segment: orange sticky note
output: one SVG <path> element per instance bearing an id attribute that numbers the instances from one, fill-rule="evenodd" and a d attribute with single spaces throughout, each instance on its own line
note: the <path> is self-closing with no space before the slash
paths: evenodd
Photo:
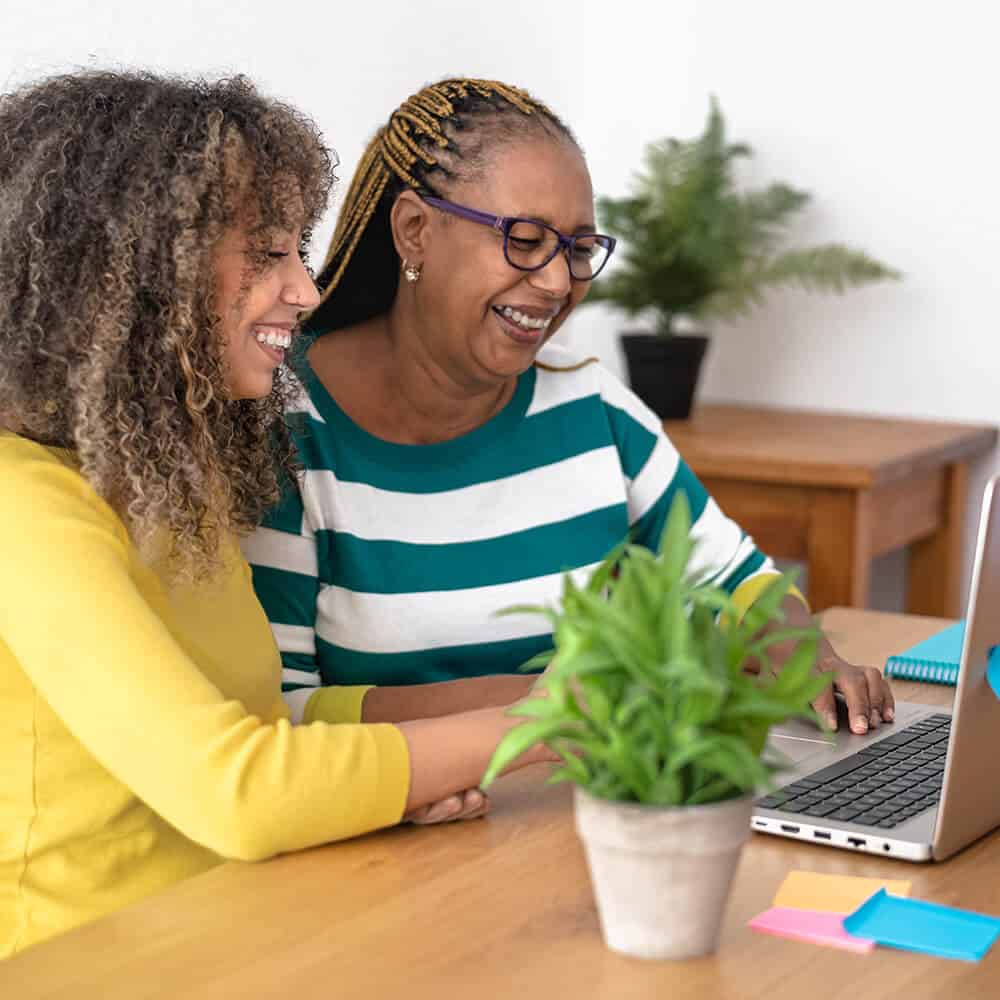
<path id="1" fill-rule="evenodd" d="M 906 881 L 825 874 L 805 871 L 792 871 L 786 877 L 773 899 L 773 906 L 843 914 L 852 913 L 880 889 L 884 888 L 889 893 L 896 896 L 908 896 L 911 883 Z"/>

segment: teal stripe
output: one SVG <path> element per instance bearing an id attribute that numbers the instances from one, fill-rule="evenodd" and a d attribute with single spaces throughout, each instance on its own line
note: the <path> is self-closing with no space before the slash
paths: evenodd
<path id="1" fill-rule="evenodd" d="M 464 677 L 516 673 L 519 667 L 538 653 L 552 648 L 552 635 L 543 635 L 498 642 L 445 647 L 393 654 L 371 653 L 348 649 L 326 642 L 317 635 L 317 653 L 324 685 L 405 685 L 452 680 Z"/>
<path id="2" fill-rule="evenodd" d="M 657 436 L 639 423 L 625 411 L 605 402 L 605 409 L 613 437 L 618 449 L 624 474 L 628 479 L 634 479 L 645 465 L 656 444 Z"/>
<path id="3" fill-rule="evenodd" d="M 741 583 L 759 570 L 765 562 L 765 556 L 759 551 L 755 549 L 736 569 L 717 584 L 729 593 L 732 594 Z"/>
<path id="4" fill-rule="evenodd" d="M 657 552 L 669 511 L 679 490 L 684 490 L 690 507 L 692 524 L 696 523 L 704 511 L 709 498 L 703 486 L 685 462 L 681 460 L 673 478 L 652 508 L 636 522 L 632 529 L 635 542 Z"/>
<path id="5" fill-rule="evenodd" d="M 295 442 L 302 461 L 308 470 L 333 470 L 340 481 L 364 483 L 381 490 L 425 494 L 458 489 L 502 479 L 573 458 L 615 444 L 600 397 L 596 395 L 579 399 L 526 418 L 508 431 L 502 444 L 461 453 L 457 457 L 437 449 L 457 442 L 445 442 L 441 445 L 406 446 L 380 442 L 384 448 L 373 449 L 351 441 L 350 435 L 342 435 L 310 420 L 307 434 L 296 435 Z M 387 457 L 383 452 L 386 448 L 397 452 Z"/>
<path id="6" fill-rule="evenodd" d="M 315 619 L 315 608 L 318 585 L 316 578 L 284 570 L 251 564 L 252 580 L 256 594 L 270 622 L 297 626 L 314 624 Z"/>
<path id="7" fill-rule="evenodd" d="M 417 592 L 459 590 L 510 583 L 548 575 L 596 563 L 628 535 L 627 506 L 621 503 L 559 522 L 485 540 L 446 544 L 416 544 L 385 540 L 366 540 L 344 532 L 335 532 L 327 548 L 331 555 L 329 578 L 350 591 L 378 594 L 405 594 Z"/>
<path id="8" fill-rule="evenodd" d="M 291 534 L 300 535 L 302 530 L 303 508 L 297 485 L 293 483 L 288 483 L 283 491 L 280 501 L 265 514 L 262 526 Z"/>
<path id="9" fill-rule="evenodd" d="M 291 669 L 319 675 L 318 666 L 315 657 L 301 653 L 281 653 L 282 666 L 287 669 Z M 312 687 L 312 685 L 282 681 L 281 690 L 285 692 L 297 690 L 303 687 Z"/>

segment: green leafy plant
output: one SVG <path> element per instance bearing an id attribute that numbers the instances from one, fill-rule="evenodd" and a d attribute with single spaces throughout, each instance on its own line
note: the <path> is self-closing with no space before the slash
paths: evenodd
<path id="1" fill-rule="evenodd" d="M 766 291 L 774 286 L 797 285 L 808 290 L 842 292 L 850 286 L 900 277 L 898 272 L 861 252 L 836 244 L 781 251 L 777 248 L 790 219 L 808 203 L 810 195 L 779 182 L 760 190 L 737 191 L 733 177 L 734 161 L 753 155 L 747 144 L 728 144 L 723 117 L 714 97 L 704 132 L 692 141 L 669 138 L 647 146 L 643 170 L 635 175 L 631 192 L 624 198 L 600 197 L 597 203 L 601 229 L 617 237 L 624 243 L 606 276 L 598 279 L 585 302 L 610 302 L 632 316 L 651 308 L 658 316 L 658 333 L 671 335 L 676 317 L 732 316 L 746 313 L 762 303 Z"/>
<path id="2" fill-rule="evenodd" d="M 831 681 L 814 673 L 819 629 L 779 627 L 784 618 L 780 605 L 792 584 L 793 574 L 784 574 L 769 585 L 741 619 L 728 593 L 718 587 L 690 582 L 689 563 L 693 549 L 689 506 L 682 490 L 673 502 L 657 555 L 640 546 L 625 544 L 609 554 L 582 588 L 565 576 L 561 611 L 535 606 L 508 610 L 543 614 L 553 623 L 555 649 L 532 660 L 525 668 L 550 662 L 533 695 L 511 710 L 526 720 L 506 734 L 490 762 L 482 784 L 489 785 L 508 764 L 535 743 L 543 742 L 564 761 L 550 780 L 576 782 L 597 798 L 671 806 L 702 804 L 737 797 L 767 784 L 782 762 L 765 754 L 766 736 L 771 725 L 795 716 L 816 718 L 809 704 Z M 774 644 L 795 641 L 793 654 L 776 674 L 770 666 Z M 757 675 L 743 669 L 753 657 L 761 666 Z"/>

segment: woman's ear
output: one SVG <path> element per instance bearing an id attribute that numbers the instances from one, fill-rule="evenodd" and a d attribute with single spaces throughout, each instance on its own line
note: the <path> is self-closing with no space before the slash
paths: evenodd
<path id="1" fill-rule="evenodd" d="M 390 214 L 390 224 L 395 248 L 401 258 L 419 266 L 424 260 L 429 232 L 430 207 L 413 190 L 405 190 L 399 194 L 393 205 Z"/>

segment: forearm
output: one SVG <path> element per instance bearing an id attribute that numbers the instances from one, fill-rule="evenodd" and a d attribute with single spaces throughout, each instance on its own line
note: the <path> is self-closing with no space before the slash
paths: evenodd
<path id="1" fill-rule="evenodd" d="M 362 706 L 361 721 L 365 723 L 388 722 L 396 723 L 414 720 L 437 718 L 477 711 L 482 709 L 509 705 L 527 696 L 538 675 L 492 675 L 441 682 L 406 686 L 375 687 L 366 693 Z"/>
<path id="2" fill-rule="evenodd" d="M 815 627 L 816 623 L 809 609 L 802 599 L 794 594 L 788 594 L 784 599 L 781 606 L 786 618 L 783 623 L 776 623 L 768 627 L 768 630 L 791 628 L 808 628 Z M 839 658 L 828 638 L 820 630 L 817 646 L 817 664 L 821 666 Z M 772 662 L 779 668 L 797 647 L 797 639 L 778 644 L 771 648 Z"/>
<path id="3" fill-rule="evenodd" d="M 842 695 L 852 732 L 863 734 L 885 722 L 893 721 L 895 712 L 893 695 L 889 686 L 877 668 L 856 666 L 844 660 L 837 652 L 828 638 L 820 631 L 817 644 L 815 670 L 831 675 L 832 683 L 813 703 L 814 708 L 830 729 L 838 729 L 838 714 L 835 692 Z M 813 618 L 802 600 L 794 595 L 788 595 L 783 602 L 782 609 L 785 613 L 784 627 L 798 628 L 815 626 Z M 786 642 L 771 647 L 772 667 L 778 671 L 795 648 L 795 642 Z"/>
<path id="4" fill-rule="evenodd" d="M 409 747 L 411 775 L 409 791 L 405 808 L 406 813 L 431 803 L 440 801 L 458 792 L 478 786 L 495 749 L 505 733 L 525 720 L 507 716 L 505 708 L 489 708 L 438 719 L 421 719 L 403 723 L 398 726 Z M 555 759 L 543 745 L 538 745 L 521 756 L 508 768 L 508 772 L 532 764 Z"/>

